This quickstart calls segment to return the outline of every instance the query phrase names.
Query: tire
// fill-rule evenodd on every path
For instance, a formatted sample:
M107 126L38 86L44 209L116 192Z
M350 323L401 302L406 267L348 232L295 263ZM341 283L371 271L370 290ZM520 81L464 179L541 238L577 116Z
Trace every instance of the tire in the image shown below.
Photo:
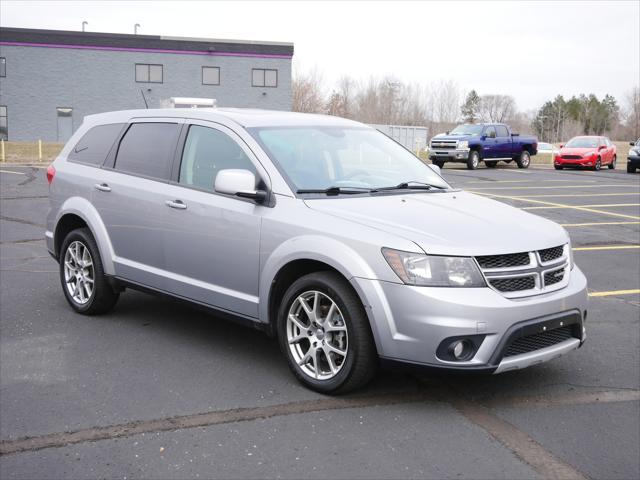
M494 168L496 167L498 162L496 161L485 161L485 165L489 168Z
M115 292L109 284L105 275L98 248L92 234L88 228L81 228L72 231L65 237L59 255L59 266L60 280L63 292L67 301L76 312L87 315L96 315L105 313L113 308L119 297L119 293ZM82 279L92 280L92 288L90 282Z
M516 160L518 168L528 168L530 164L531 159L530 158L530 154L527 150L523 150L517 160Z
M433 164L437 166L441 169L444 167L445 161L439 160L433 160L432 163Z
M627 173L635 173L636 169L636 167L630 164L627 164Z
M377 354L368 319L361 301L346 280L339 274L332 272L316 272L304 276L295 281L285 292L278 310L277 325L277 333L280 347L295 377L305 386L315 391L327 394L340 394L349 392L366 384L375 374L377 367ZM332 330L326 330L332 301L337 310L334 310ZM320 317L324 313L325 317L314 325L316 309L316 301L319 307ZM327 351L331 346L347 354L339 355L333 350ZM315 355L308 356L316 344ZM309 310L304 307L300 299L304 299ZM298 320L292 321L292 317Z
M602 158L598 157L595 164L593 168L594 171L599 171L601 168L601 159Z
M554 168L557 170L563 170L563 166L559 165L554 165Z
M469 154L469 156L466 163L469 170L475 170L478 166L480 162L480 155L478 151L476 150L472 150Z
M616 167L617 156L614 156L611 163L608 166L609 169L615 169Z

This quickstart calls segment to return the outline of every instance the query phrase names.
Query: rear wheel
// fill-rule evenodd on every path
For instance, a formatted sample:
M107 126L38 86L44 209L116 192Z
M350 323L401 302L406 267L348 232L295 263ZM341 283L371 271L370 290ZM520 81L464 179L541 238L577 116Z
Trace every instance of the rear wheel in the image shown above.
M608 166L609 169L615 169L616 167L617 156L614 155L614 156L611 162Z
M498 162L496 161L485 161L485 165L489 168L494 168L496 167Z
M98 248L93 236L88 228L80 228L70 232L64 240L60 252L60 280L65 297L70 305L76 312L88 315L92 315L104 313L112 309L120 295L111 288L104 273Z
M445 161L441 160L433 160L432 163L442 169L444 167Z
M473 170L477 168L480 162L480 155L478 151L476 150L472 150L469 155L467 162L467 168L471 170Z
M316 272L302 277L293 283L284 295L278 312L278 337L281 349L286 356L289 366L298 380L309 388L324 393L345 393L362 386L374 376L377 365L377 355L367 316L362 303L346 280L335 272Z
M518 168L528 168L530 164L530 153L525 150L521 152L521 153L517 160L516 160Z
M595 171L599 171L600 170L602 165L601 164L601 159L602 158L598 157L595 164L593 168Z

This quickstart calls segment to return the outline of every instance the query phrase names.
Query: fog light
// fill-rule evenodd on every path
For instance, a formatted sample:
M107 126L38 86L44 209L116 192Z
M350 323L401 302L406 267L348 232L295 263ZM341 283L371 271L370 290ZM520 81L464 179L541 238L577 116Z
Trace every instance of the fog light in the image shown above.
M454 357L459 360L462 356L464 352L465 347L463 341L458 341L453 344L453 346L452 350Z
M459 360L464 360L468 358L472 354L474 349L472 343L465 339L457 340L451 343L449 347L449 350L454 359Z

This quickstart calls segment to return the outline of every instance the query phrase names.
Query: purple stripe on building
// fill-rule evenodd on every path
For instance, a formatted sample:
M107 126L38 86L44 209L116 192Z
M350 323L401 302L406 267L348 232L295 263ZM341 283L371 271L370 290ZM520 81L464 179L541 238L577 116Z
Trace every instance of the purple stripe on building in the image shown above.
M208 51L178 50L119 47L88 45L49 44L22 42L0 41L0 45L5 46L17 46L30 47L53 48L72 49L91 50L116 51L150 53L180 54L187 55L220 56L246 57L261 58L268 58L291 59L293 55L255 53L249 52L230 52Z

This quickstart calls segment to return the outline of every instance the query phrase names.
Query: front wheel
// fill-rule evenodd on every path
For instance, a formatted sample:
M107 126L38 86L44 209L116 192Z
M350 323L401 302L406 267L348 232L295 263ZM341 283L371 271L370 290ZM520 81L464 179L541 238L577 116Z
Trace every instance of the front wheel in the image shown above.
M528 168L530 164L530 153L525 150L521 152L521 153L517 160L516 160L518 168Z
M611 162L608 166L609 169L614 169L616 168L616 164L617 158L618 157L614 156Z
M554 168L557 170L562 170L563 168L563 166L559 165L554 165Z
M441 169L444 167L445 161L441 160L433 160L432 163Z
M602 165L601 163L601 159L599 157L596 161L595 166L592 168L596 171L598 171L600 170Z
M627 165L627 173L635 173L636 169L636 167L629 163Z
M485 165L489 168L494 168L496 167L498 162L496 161L485 161Z
M298 380L309 388L322 393L345 393L360 387L367 383L375 373L377 365L377 355L367 316L361 301L346 280L335 272L316 272L302 277L293 283L285 293L278 312L278 341L292 371Z
M64 240L60 252L59 264L60 268L60 279L65 298L75 311L87 315L94 315L104 313L112 309L120 295L112 289L105 276L98 248L93 236L88 228L81 228L71 231Z
M480 155L478 151L474 150L472 150L469 155L467 162L467 167L469 170L473 170L477 168L479 164L480 160Z

